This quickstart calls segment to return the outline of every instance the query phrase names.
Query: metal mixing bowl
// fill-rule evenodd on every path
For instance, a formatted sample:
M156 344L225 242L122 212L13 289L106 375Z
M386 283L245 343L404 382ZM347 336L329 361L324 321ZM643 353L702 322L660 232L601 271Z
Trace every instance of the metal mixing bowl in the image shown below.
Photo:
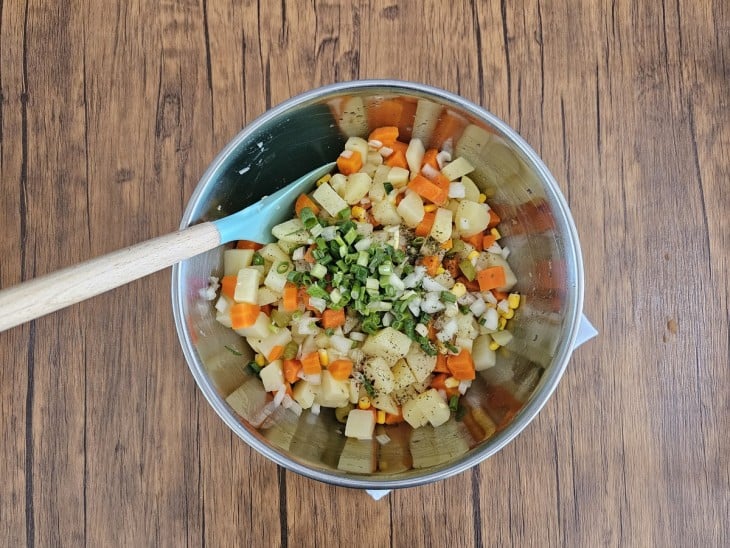
M239 336L216 322L212 302L202 300L199 294L211 275L221 275L223 247L178 264L172 271L172 297L174 316L184 355L203 394L227 425L249 445L281 466L314 479L343 486L365 488L401 488L439 480L468 469L501 449L529 424L554 390L570 358L581 315L583 295L583 271L577 234L567 206L555 180L533 150L513 130L489 112L451 93L422 85L396 81L359 81L337 84L307 92L271 109L240 132L212 163L198 185L182 218L182 227L237 211L317 166L335 160L349 135L366 136L372 127L397 124L406 143L413 134L433 143L450 138L456 154L465 156L476 168L472 177L501 216L502 243L511 249L510 261L519 281L517 288L524 300L510 326L515 338L498 352L497 366L479 373L464 399L467 413L461 421L451 420L438 428L426 427L413 431L406 425L385 426L390 442L348 440L329 409L316 416L305 410L299 417L292 410L272 406L259 380L247 373L243 366L253 357L248 349L239 357L225 347L244 347Z

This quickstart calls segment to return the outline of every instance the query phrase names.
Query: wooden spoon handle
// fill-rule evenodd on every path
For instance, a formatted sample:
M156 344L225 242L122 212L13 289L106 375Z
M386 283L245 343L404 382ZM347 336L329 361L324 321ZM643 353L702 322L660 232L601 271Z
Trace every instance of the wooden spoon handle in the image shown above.
M31 280L0 291L0 332L33 319L89 298L160 270L180 261L216 247L220 244L220 234L212 223L206 222L89 260L85 262Z

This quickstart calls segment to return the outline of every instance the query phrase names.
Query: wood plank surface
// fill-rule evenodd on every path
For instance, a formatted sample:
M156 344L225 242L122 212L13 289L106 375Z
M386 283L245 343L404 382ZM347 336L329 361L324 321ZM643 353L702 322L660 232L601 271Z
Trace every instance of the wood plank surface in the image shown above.
M398 78L439 86L484 106L520 132L548 164L570 204L581 238L586 274L585 311L601 335L576 351L556 392L532 424L501 452L469 471L439 483L395 492L377 503L363 492L318 483L278 468L233 436L198 391L179 347L170 308L170 272L159 273L0 335L0 546L60 546L334 546L359 543L375 546L722 546L730 545L730 408L730 268L730 4L719 0L670 2L539 0L449 2L339 1L121 0L54 2L19 0L0 5L0 288L175 229L196 183L215 154L248 122L292 95L332 82L370 78Z

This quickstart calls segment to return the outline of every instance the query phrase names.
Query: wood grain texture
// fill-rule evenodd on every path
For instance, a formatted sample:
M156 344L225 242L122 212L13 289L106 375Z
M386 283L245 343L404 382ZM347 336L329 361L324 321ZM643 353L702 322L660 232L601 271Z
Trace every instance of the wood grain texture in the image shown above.
M586 273L585 311L602 335L576 352L557 391L535 421L503 451L474 469L441 483L396 492L377 503L361 492L319 484L277 468L232 435L199 394L179 348L170 311L168 271L154 275L0 335L0 538L4 545L176 546L203 545L317 546L364 542L376 546L727 546L730 542L729 371L730 201L730 14L727 2L541 1L359 2L81 0L65 3L22 0L0 3L0 288L175 229L196 183L213 157L241 128L275 104L312 87L355 78L402 78L438 86L480 103L520 131L550 167L568 199L581 237Z

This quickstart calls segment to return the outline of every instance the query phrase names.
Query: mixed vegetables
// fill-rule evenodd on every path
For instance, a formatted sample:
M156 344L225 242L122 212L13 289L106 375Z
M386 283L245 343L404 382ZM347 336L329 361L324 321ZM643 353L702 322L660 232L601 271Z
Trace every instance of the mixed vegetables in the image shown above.
M468 174L474 169L464 157L451 158L448 140L442 150L426 149L418 138L401 143L397 127L383 127L373 130L368 140L351 136L337 160L337 172L319 179L315 190L296 199L294 217L272 229L277 242L265 245L244 241L224 252L224 271L216 304L217 320L244 336L257 356L249 365L276 402L300 413L303 408L319 414L321 407L334 408L337 419L346 424L345 436L370 440L376 424L392 424L405 421L415 429L429 423L438 427L461 410L459 401L479 371L495 365L496 349L512 340L507 324L520 304L520 294L510 292L517 280L507 261L509 249L500 245L499 218Z

